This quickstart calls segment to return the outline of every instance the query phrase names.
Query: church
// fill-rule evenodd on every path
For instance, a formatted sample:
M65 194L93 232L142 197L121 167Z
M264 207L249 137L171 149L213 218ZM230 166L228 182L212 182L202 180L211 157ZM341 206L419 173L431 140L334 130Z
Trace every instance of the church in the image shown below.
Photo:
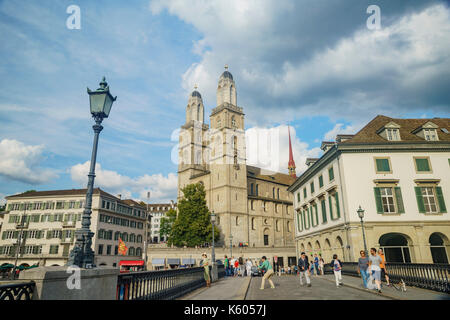
M291 144L289 135L289 174L268 171L246 164L245 118L244 109L237 104L237 89L232 75L226 66L218 81L217 92L217 104L210 114L210 124L205 123L204 105L201 94L195 89L189 96L186 108L186 122L182 125L179 137L178 192L178 201L183 195L181 189L189 184L200 183L205 187L207 204L210 211L216 214L216 223L221 232L221 237L218 247L229 248L231 243L233 247L246 248L250 251L277 258L277 253L280 261L283 255L290 260L295 259L294 237L293 204L293 195L286 190L295 180L296 176Z

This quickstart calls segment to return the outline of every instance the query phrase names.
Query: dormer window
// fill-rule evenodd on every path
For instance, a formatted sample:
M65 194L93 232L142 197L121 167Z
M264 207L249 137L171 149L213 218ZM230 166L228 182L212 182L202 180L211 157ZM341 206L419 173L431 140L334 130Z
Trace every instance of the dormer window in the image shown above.
M399 130L397 129L386 129L387 137L389 141L396 141L400 140Z
M412 133L418 136L427 141L437 141L439 140L437 132L438 126L429 120L428 122L419 127L412 131Z
M430 141L436 141L438 140L437 135L436 129L423 129L424 133L425 140Z

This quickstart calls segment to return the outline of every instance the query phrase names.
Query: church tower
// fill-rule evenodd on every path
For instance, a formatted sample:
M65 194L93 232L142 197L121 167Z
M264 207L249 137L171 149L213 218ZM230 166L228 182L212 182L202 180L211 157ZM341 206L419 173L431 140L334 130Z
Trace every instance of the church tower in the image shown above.
M288 126L289 144L289 154L288 171L290 176L295 179L297 178L296 173L296 169L295 162L293 158L293 155L291 142L290 131L289 126Z
M244 117L243 109L237 106L236 87L232 74L228 70L228 66L225 66L225 70L219 78L217 90L217 105L212 111L210 117L211 128L210 133L211 200L208 207L214 211L219 218L218 226L221 231L223 244L228 246L230 242L230 233L233 237L233 244L248 242L247 185L246 152Z
M207 144L205 143L208 139L207 137L209 126L204 123L204 107L201 95L197 90L197 85L194 90L189 96L186 108L186 123L181 128L179 137L178 182L178 200L182 195L181 189L188 184L192 183L191 178L197 175L205 174L208 169L208 159Z

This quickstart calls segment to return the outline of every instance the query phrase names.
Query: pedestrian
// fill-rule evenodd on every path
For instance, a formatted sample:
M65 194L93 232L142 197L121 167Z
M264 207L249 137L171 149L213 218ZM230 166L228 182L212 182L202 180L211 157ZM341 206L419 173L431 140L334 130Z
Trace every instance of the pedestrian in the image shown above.
M239 260L237 259L235 259L234 264L234 276L238 276L239 268Z
M314 254L314 267L316 274L317 277L319 274L319 259L317 255L318 254Z
M368 269L369 265L369 259L370 258L366 257L365 251L361 250L360 252L360 256L361 256L358 260L358 272L361 277L362 277L364 288L368 289L367 283L369 276L367 269Z
M386 270L386 263L385 256L383 252L383 249L380 248L378 251L378 254L382 260L382 263L380 264L381 272L381 278L385 278L387 286L390 286L389 277Z
M324 260L321 255L320 253L319 256L319 268L321 275L324 275Z
M333 269L335 277L336 283L336 287L343 285L342 280L342 276L341 272L342 268L342 264L340 260L338 258L337 254L334 254L333 257L333 261L332 259L331 265Z
M224 257L224 264L225 272L226 276L229 276L230 275L229 264L229 260L226 254Z
M247 276L251 276L252 263L250 259L246 259L246 268Z
M241 257L243 256L239 257L239 272L241 277L243 277L245 272L244 259Z
M232 258L231 256L230 265L230 276L234 276L234 268L235 260L234 255Z
M308 287L311 287L311 284L309 274L309 265L308 258L305 254L305 252L303 252L302 251L301 256L298 261L298 267L300 280L300 284L302 287L303 283L303 277L307 278L306 279L306 282Z
M210 287L210 280L209 263L210 265L209 260L206 253L203 253L202 256L202 265L204 268L204 278L206 282L206 286L209 287Z
M265 279L266 280L268 280L270 284L272 289L276 288L275 287L273 282L271 279L274 273L273 268L269 261L267 260L266 256L263 256L262 259L262 263L257 267L260 269L265 270L264 276L262 278L260 290L264 290Z
M377 288L378 292L381 293L381 270L380 265L382 261L381 257L377 255L377 252L375 248L371 248L370 251L371 254L369 258L369 264L371 271L372 277L374 278Z
M294 265L294 275L297 275L298 273L298 266L296 265Z

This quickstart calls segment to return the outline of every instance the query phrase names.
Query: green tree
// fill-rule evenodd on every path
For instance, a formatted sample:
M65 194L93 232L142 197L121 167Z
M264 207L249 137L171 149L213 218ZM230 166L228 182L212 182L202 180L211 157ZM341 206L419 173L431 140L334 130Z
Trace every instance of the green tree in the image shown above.
M191 184L182 189L183 197L178 204L178 215L173 223L168 242L169 245L193 247L199 245L212 242L212 229L209 210L206 204L206 193L203 185L199 183L195 184ZM219 228L215 227L215 241L219 241L220 237Z
M164 238L168 239L166 238L171 235L172 227L175 221L177 216L177 212L173 209L171 209L166 213L166 217L161 218L160 225L160 238L164 237Z

